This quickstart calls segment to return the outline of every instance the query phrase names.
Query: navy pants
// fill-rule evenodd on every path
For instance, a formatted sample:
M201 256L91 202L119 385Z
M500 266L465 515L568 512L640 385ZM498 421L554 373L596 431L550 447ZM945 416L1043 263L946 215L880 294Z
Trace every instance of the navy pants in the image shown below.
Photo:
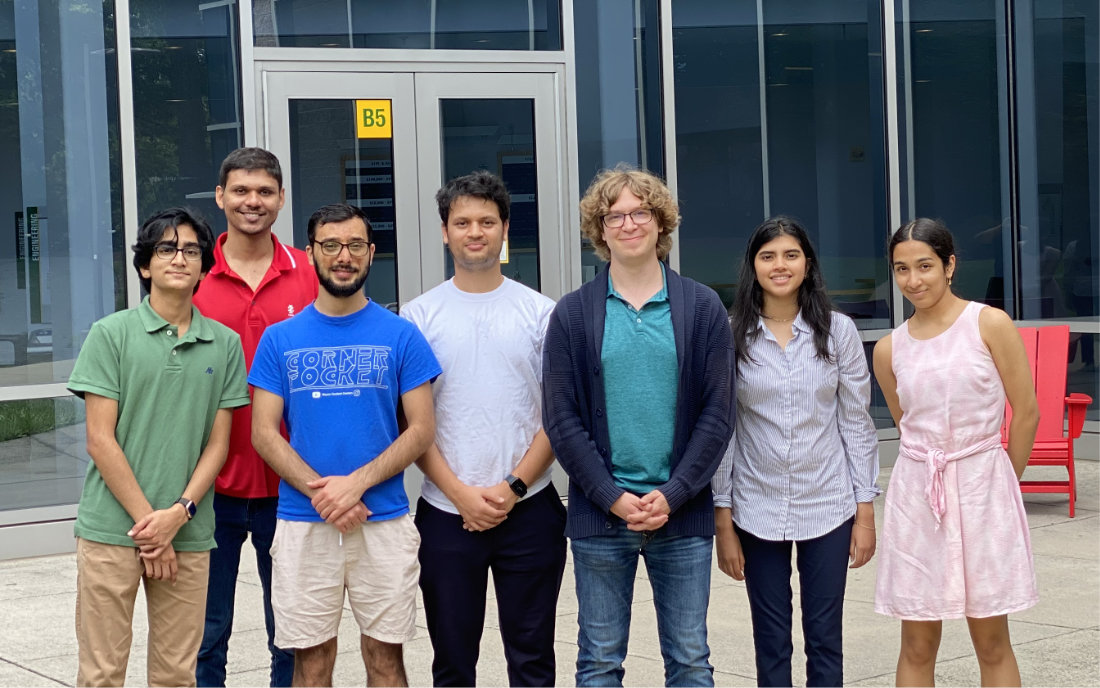
M271 562L270 549L275 530L278 499L274 497L249 499L213 493L216 548L211 552L204 633L196 664L197 686L225 686L228 648L232 629L238 571L243 544L250 534L256 557L263 596L264 616L270 656L270 686L291 686L294 664L294 652L276 647L274 643L274 620L271 605Z
M807 686L840 686L843 682L842 617L851 535L854 519L849 519L834 530L814 539L799 541L769 541L758 538L740 528L736 528L745 559L745 578L751 612L756 660L757 682L759 686L792 686L792 617L791 562L792 546L797 545L797 565L799 573L803 633L807 660Z
M425 613L434 655L432 669L435 686L474 686L485 613L488 574L491 569L510 685L515 686L549 686L555 683L556 668L554 650L557 601L566 558L565 509L552 484L517 504L501 524L482 533L462 530L462 517L437 509L420 498L415 519L421 538L419 556Z

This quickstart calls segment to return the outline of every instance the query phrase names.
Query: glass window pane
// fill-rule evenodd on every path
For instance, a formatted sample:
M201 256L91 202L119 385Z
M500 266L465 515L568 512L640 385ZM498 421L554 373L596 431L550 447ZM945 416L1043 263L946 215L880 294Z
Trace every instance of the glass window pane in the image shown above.
M77 352L93 321L125 305L125 276L130 269L122 224L114 2L84 3L0 2L0 155L3 165L0 177L0 285L0 387L66 381Z
M500 176L507 186L511 199L508 240L501 266L503 274L536 290L540 289L536 157L534 138L534 101L530 99L443 99L440 104L441 148L443 176L447 180L480 169L486 169ZM447 279L454 274L453 259L448 250L445 254Z
M397 284L395 190L393 179L393 150L391 138L358 138L356 124L356 100L294 99L288 104L291 139L291 176L293 183L289 184L293 208L294 246L308 246L307 230L309 217L321 206L336 202L344 202L364 209L371 223L375 254L365 289L367 295L381 305L396 311L398 299Z
M132 62L138 213L141 220L166 207L188 205L198 210L219 234L225 230L224 213L217 208L214 198L221 160L242 143L239 71L237 13L235 4L183 2L176 0L131 0Z
M581 196L599 170L624 162L649 170L660 176L665 176L663 124L661 94L659 1L655 0L624 2L620 0L594 0L573 3L576 62L579 66L576 73L577 133L580 190ZM604 263L595 256L588 239L582 239L582 268L584 281L591 279Z
M1090 396L1093 400L1086 412L1086 419L1094 422L1100 420L1100 377L1096 363L1096 352L1097 346L1100 341L1100 335L1084 333L1071 333L1068 362L1067 393L1082 393Z
M786 213L802 221L815 244L830 293L838 309L854 317L862 329L890 327L890 280L883 253L887 227L879 7L864 0L835 0L819 3L763 3L763 17L752 3L717 4L703 0L684 0L673 5L673 35L676 70L676 119L678 187L683 223L680 233L680 262L684 273L715 288L727 303L731 303L740 262L752 229L767 216Z
M421 49L510 50L562 50L560 6L558 0L533 0L527 3L508 0L407 0L400 2L373 0L254 0L253 7L255 46Z
M936 0L897 0L899 111L902 149L903 221L921 216L942 218L955 236L959 265L952 285L960 296L994 305L1016 314L1012 269L1013 238L1008 153L1009 139L1005 53L1006 36L1003 2L992 0L963 0L947 3Z
M864 347L871 383L871 398L869 411L877 429L893 429L895 425L884 396L873 371L873 350L876 342L865 342Z
M1017 50L1016 91L1019 102L1020 232L1019 253L1022 318L1080 319L1095 322L1100 288L1100 193L1100 87L1100 5L1094 0L1034 0L1031 15L1016 17Z
M13 510L78 503L90 459L85 451L86 441L84 402L75 396L68 397L0 402L0 510Z

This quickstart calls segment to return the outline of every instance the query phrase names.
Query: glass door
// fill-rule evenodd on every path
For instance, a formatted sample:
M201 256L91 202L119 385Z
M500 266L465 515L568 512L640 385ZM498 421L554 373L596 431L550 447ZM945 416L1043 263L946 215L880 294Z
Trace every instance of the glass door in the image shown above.
M287 202L274 229L281 239L301 248L307 245L307 226L310 215L322 205L344 202L364 208L371 222L376 251L366 289L371 299L396 311L400 298L406 301L421 288L419 252L420 244L417 198L415 107L412 74L306 73L283 72L266 74L266 146L282 161Z
M427 226L433 217L438 228L439 220L433 193L445 180L484 168L502 177L511 195L509 237L501 257L503 274L557 299L567 290L562 282L561 247L566 238L562 233L558 139L554 107L554 74L442 74L417 74L416 81L418 148L422 220ZM439 238L422 243L425 266L443 267L443 279L454 275L450 256Z
M561 138L555 112L555 74L283 72L264 72L264 145L278 156L283 166L288 201L274 229L280 238L305 247L308 217L324 203L345 202L364 208L373 224L376 256L366 288L370 297L394 310L454 273L443 245L434 194L446 179L483 168L502 176L512 195L510 237L501 257L505 274L557 299L568 287L562 272L562 187L559 172Z

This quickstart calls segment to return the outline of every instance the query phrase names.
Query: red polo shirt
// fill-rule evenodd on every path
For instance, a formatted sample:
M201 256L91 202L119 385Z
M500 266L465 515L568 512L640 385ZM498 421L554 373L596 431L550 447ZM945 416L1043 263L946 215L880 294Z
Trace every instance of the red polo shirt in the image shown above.
M215 265L200 284L193 302L205 316L217 320L237 332L241 337L246 366L250 369L260 338L268 325L281 321L299 312L316 299L319 283L305 252L282 244L272 235L274 250L272 263L255 292L227 265L223 252L223 246L228 235L223 233L215 243ZM251 405L234 409L227 461L214 483L216 492L239 498L274 497L278 495L279 477L267 465L251 445Z

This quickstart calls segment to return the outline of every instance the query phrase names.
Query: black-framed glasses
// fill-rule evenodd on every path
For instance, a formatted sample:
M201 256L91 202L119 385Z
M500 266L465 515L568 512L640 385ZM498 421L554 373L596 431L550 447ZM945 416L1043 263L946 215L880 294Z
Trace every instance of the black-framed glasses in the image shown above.
M653 210L645 208L639 208L627 214L621 213L611 213L603 216L603 224L608 228L621 228L625 223L626 218L629 216L636 225L643 225L649 222L653 219Z
M169 261L174 260L177 253L182 252L186 260L194 262L200 260L202 256L202 250L200 246L191 244L181 247L175 245L170 243L157 243L154 248L154 252L157 257L163 260Z
M361 240L356 240L346 243L339 242L334 240L318 241L314 240L312 243L320 245L322 254L330 257L339 255L343 248L347 248L350 254L355 257L361 257L366 256L372 243L373 242Z

